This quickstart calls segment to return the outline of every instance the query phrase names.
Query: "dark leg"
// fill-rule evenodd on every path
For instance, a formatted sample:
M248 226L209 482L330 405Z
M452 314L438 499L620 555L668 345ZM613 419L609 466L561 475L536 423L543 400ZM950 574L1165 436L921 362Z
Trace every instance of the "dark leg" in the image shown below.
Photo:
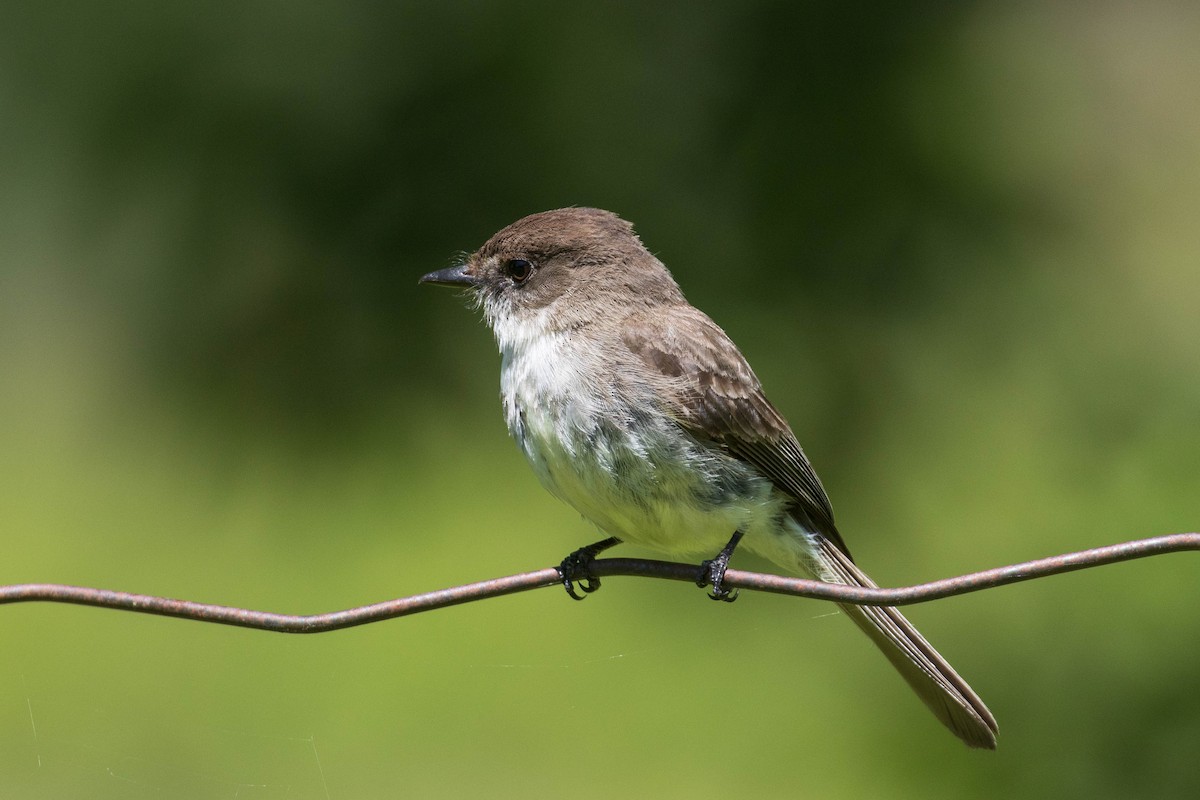
M584 596L575 591L576 581L585 594L592 593L600 588L600 579L591 572L591 563L599 553L620 543L620 538L612 537L581 548L568 555L560 564L559 571L562 583L568 594L575 600L583 600Z
M709 594L710 599L731 602L737 599L738 592L726 589L723 585L724 576L732 555L743 535L742 531L736 531L729 542L714 559L703 561L700 566L700 572L696 582L698 586L703 587L711 584L712 590Z

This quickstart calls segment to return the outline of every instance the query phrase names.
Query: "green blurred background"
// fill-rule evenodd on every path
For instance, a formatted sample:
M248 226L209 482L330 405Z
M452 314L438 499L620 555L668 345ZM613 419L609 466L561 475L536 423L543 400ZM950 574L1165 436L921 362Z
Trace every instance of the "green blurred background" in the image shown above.
M297 613L329 610L548 565L598 534L540 488L505 434L497 402L498 356L480 319L452 294L418 287L415 280L524 214L569 204L605 206L632 220L686 289L738 342L815 460L858 560L884 584L906 583L1200 525L1200 100L1200 10L1182 3L703 3L10 3L0 13L0 583L66 582ZM910 614L984 696L1002 724L998 753L969 752L937 725L854 628L818 602L756 595L720 607L686 586L617 578L582 605L548 590L318 637L293 637L58 605L0 608L0 796L16 798L751 797L1193 797L1200 793L1200 610L1196 559L1175 555L915 607Z

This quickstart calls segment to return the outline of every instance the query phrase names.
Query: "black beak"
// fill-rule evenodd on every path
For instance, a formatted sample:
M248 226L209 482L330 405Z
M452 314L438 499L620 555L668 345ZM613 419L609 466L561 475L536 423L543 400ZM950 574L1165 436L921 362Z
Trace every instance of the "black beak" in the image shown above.
M465 263L430 273L420 278L419 283L427 283L448 286L476 286L479 282L476 276L468 272Z

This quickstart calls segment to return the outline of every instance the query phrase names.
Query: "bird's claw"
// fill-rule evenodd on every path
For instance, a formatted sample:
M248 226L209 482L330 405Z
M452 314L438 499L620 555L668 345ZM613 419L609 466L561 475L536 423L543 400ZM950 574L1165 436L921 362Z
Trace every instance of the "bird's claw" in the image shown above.
M600 578L592 572L591 566L596 554L588 547L584 547L568 555L561 563L558 569L563 587L571 598L578 601L584 600L586 595L597 591L601 585ZM579 594L576 590L577 586L585 594Z
M700 570L696 582L701 588L711 585L712 589L708 594L709 598L715 601L734 602L738 597L738 591L727 589L724 584L724 580L728 565L735 550L743 535L741 531L735 531L727 545L712 559L703 561L700 566Z
M722 587L712 589L707 595L711 600L731 603L736 601L740 595L738 589L729 590Z
M732 603L738 598L739 593L737 589L729 590L724 585L724 576L728 566L728 557L721 554L717 558L702 561L696 583L701 588L711 585L712 589L706 594L711 600Z

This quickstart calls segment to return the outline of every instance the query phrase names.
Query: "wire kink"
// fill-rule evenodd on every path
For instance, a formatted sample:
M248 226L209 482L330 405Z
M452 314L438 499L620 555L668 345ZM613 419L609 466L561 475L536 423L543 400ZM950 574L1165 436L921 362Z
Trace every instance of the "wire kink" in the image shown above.
M548 568L344 610L312 615L290 615L123 592L56 584L25 584L0 586L0 604L27 602L54 602L98 607L287 633L319 633L372 623L479 600L553 586L560 587L563 580L557 568ZM791 595L853 604L898 606L921 603L1057 574L1156 555L1200 549L1200 533L1179 533L1090 549L900 588L868 588L729 569L725 574L724 587ZM696 584L699 565L641 559L596 559L590 567L596 577L624 576L660 578Z

